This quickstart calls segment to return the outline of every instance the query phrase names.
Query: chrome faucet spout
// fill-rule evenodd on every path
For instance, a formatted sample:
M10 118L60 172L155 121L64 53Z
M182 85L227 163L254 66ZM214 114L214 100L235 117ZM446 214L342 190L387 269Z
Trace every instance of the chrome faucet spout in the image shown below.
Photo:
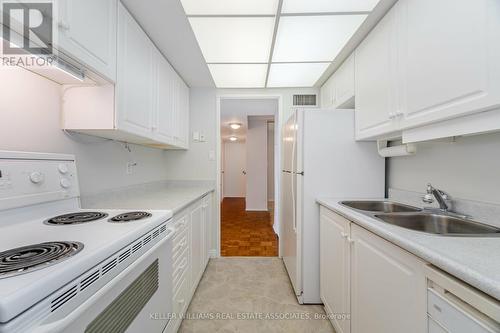
M451 199L449 195L445 192L441 190L435 188L429 183L427 186L427 194L422 198L423 202L428 203L433 203L435 198L439 205L439 208L443 211L448 211L449 207L447 202Z

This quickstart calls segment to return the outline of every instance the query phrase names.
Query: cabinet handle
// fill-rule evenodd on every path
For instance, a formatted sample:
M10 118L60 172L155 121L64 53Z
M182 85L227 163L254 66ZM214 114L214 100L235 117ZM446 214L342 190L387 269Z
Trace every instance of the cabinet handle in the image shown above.
M68 24L64 22L59 22L58 26L61 30L66 31L70 30L70 28L69 24Z
M347 240L350 244L354 244L355 243L355 239L354 241L351 237L347 237Z
M348 239L348 234L344 232L341 232L341 236L346 239Z
M390 112L389 115L389 119L395 119L396 117L396 113L392 112Z
M401 117L405 114L401 111L398 111L395 113L396 117Z

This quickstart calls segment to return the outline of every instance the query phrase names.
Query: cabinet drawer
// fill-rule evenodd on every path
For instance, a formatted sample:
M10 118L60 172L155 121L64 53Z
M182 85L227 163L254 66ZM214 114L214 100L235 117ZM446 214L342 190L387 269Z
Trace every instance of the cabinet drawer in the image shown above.
M174 223L174 227L175 227L178 234L185 230L188 225L188 215L184 215L183 217L178 220Z
M447 331L429 316L428 319L428 333L448 333Z
M174 292L176 291L180 284L182 276L186 276L185 272L188 271L189 261L189 251L186 249L179 257L173 266L173 271L172 276L173 280Z
M187 229L182 230L177 236L176 235L173 241L173 245L172 256L173 262L175 262L188 246L188 234Z
M500 332L500 326L493 327L494 323L488 319L478 311L469 306L465 303L461 304L460 300L456 301L457 305L453 300L448 300L434 290L429 288L427 292L427 308L429 316L434 320L448 332L453 333L467 332L468 333L495 333Z
M189 302L188 298L187 300L189 289L189 282L187 278L187 274L184 274L181 279L181 283L178 288L176 293L174 293L173 306L173 312L175 315L180 317L184 312Z

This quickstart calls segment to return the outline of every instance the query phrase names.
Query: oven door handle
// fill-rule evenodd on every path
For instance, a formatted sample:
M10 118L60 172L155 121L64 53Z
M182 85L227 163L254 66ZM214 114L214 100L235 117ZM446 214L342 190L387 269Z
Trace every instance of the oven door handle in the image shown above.
M118 276L125 275L136 268L140 264L142 260L138 259L126 268L117 276L110 281L84 302L84 303L74 310L64 318L60 320L43 325L32 328L34 329L29 333L58 333L62 332L83 313L89 308L111 289L115 287L121 280ZM175 234L175 229L171 227L167 228L165 237L152 247L140 257L147 257L147 254L152 252L171 240Z

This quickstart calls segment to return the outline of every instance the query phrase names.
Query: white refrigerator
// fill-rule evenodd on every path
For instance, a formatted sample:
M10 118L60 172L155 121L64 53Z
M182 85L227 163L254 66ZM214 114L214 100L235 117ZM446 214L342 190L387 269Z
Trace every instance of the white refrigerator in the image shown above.
M280 252L283 259L299 303L304 304L321 304L320 296L319 241L319 206L316 202L317 198L327 197L342 198L382 198L385 193L385 159L379 156L375 142L355 142L354 110L296 109L283 128L283 143L284 157L281 178L281 225Z

